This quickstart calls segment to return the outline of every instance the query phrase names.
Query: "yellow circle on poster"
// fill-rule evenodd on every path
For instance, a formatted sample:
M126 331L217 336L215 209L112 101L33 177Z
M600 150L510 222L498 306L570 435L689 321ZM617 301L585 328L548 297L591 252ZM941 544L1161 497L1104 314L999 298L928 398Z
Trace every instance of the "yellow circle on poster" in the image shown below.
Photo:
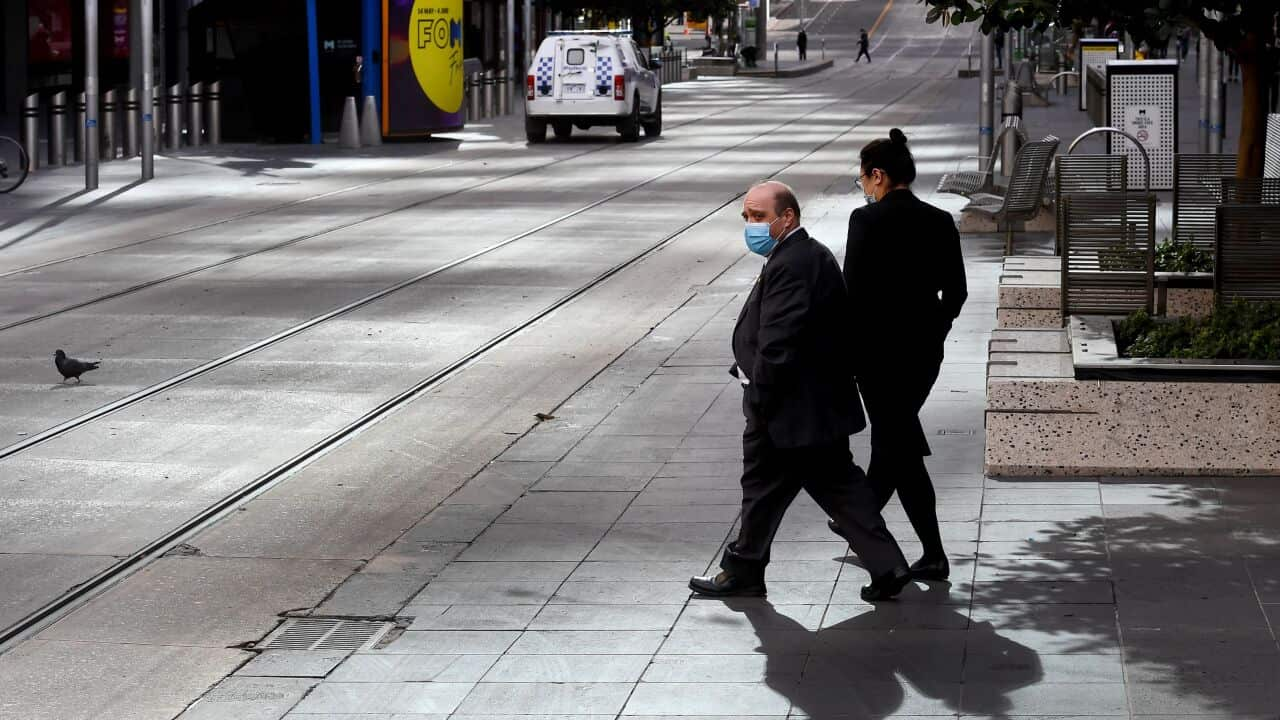
M463 11L462 0L415 0L411 12L408 41L411 63L416 77L428 99L442 111L452 113L461 110L464 95L463 76L463 44L462 33Z

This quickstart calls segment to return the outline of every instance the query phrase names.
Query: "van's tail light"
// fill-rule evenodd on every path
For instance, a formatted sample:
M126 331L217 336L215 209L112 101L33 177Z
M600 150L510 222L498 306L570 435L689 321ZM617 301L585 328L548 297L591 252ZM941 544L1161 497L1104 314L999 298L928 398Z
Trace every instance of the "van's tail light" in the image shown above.
M626 100L625 78L623 75L614 75L614 99L619 101Z
M535 75L528 75L526 79L527 81L527 100L535 100Z

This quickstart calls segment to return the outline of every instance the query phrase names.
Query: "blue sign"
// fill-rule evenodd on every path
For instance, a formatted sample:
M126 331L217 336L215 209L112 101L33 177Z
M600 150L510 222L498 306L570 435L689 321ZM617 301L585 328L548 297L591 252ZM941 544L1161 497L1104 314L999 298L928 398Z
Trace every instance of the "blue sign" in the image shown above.
M97 119L86 119L86 128L93 128L97 127Z

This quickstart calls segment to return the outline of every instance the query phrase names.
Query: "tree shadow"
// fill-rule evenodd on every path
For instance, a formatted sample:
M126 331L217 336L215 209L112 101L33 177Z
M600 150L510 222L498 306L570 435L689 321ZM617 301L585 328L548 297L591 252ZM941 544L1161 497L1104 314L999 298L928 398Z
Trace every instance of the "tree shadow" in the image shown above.
M962 709L967 713L1003 718L1013 707L1010 692L1037 683L1043 677L1039 658L1033 650L998 634L990 622L970 622L966 605L946 605L951 588L946 582L923 589L911 585L898 602L875 605L830 605L822 628L814 631L776 610L770 602L737 600L727 605L747 618L760 642L758 651L766 656L765 684L791 701L791 715L823 720L880 719L899 713L914 715L958 714ZM966 656L973 652L989 659L991 671L980 676L981 683L964 685ZM805 653L800 663L797 652Z
M1280 478L1144 479L1100 481L1101 512L1082 512L1077 520L1025 524L1024 537L1015 543L981 543L974 597L975 617L992 616L1002 630L1033 636L1041 653L1092 654L1122 659L1127 699L1134 714L1190 713L1230 717L1253 715L1274 718L1280 703L1280 651L1272 627L1280 617L1280 604Z

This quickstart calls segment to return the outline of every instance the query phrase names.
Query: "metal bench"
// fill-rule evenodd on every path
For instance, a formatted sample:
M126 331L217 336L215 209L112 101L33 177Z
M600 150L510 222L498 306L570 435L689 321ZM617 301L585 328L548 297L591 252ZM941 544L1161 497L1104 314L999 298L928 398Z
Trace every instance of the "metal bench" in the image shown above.
M1062 244L1062 317L1091 314L1122 315L1138 309L1154 310L1154 245L1156 196L1150 193L1119 192L1109 193L1065 193L1060 200L1063 229Z
M1280 114L1268 114L1266 130L1264 170L1263 175L1267 178L1280 178Z
M1059 143L1057 137L1049 136L1042 140L1030 142L1023 146L1017 156L1008 188L1003 196L985 193L977 193L971 196L971 201L961 212L972 212L990 218L1006 228L1005 255L1013 255L1013 221L1033 219L1039 212L1045 193L1045 179Z
M1222 198L1221 179L1235 174L1236 160L1235 155L1177 153L1174 157L1174 177L1172 237L1174 241L1191 243L1206 250L1212 250L1214 244L1216 208Z
M1246 178L1224 177L1219 179L1219 184L1221 195L1220 204L1275 205L1280 205L1280 179L1272 178Z
M1062 254L1061 240L1063 233L1062 195L1096 192L1109 193L1126 191L1128 182L1127 167L1128 156L1119 154L1101 155L1061 155L1056 158L1054 170L1054 203L1056 210L1056 222L1055 253Z
M954 194L969 197L977 193L992 193L996 190L995 177L995 169L1001 153L1002 141L1007 133L1013 132L1019 136L1021 142L1025 144L1028 138L1021 128L1020 118L1011 117L994 140L992 156L972 156L964 158L961 162L968 160L976 160L985 167L976 171L959 171L944 174L938 184L936 192Z
M1215 299L1220 303L1239 298L1252 302L1280 301L1280 205L1266 204L1225 204L1217 207L1216 238L1216 258L1214 278Z

